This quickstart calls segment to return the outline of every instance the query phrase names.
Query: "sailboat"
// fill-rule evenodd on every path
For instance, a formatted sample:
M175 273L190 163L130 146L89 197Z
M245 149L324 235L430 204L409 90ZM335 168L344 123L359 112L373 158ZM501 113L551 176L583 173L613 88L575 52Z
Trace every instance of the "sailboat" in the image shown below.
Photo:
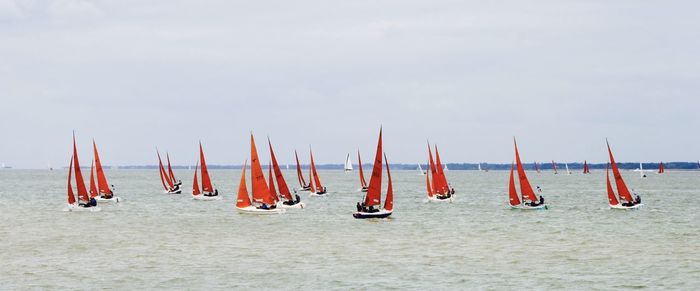
M249 195L246 185L245 172L246 174L247 159L244 164L240 181L236 202L236 207L241 213L264 214L271 214L284 213L285 209L278 207L276 202L277 198L275 194L271 192L266 181L258 156L257 151L252 133L251 134L251 171L252 201Z
M570 170L569 171L568 163L565 163L565 168L568 175L571 175L572 174Z
M445 172L449 171L447 164L445 164L443 168L444 173Z
M166 172L159 153L157 149L157 154L159 162L159 172L161 181L164 188L165 193L170 194L181 194L182 190L180 189L181 181L176 181L170 163L169 156L166 152L167 157L168 167L168 171Z
M482 170L481 163L476 164L478 165L478 171L481 172Z
M95 170L97 181L97 188L99 195L94 197L97 201L106 202L120 202L122 199L114 194L114 186L110 186L107 181L106 176L101 163L97 147L95 142L93 139L94 160L95 166Z
M315 166L313 155L311 148L310 149L310 172L311 176L310 178L311 191L310 196L313 197L326 196L328 190L321 183L321 181L319 177L318 172Z
M443 202L452 202L454 199L455 190L449 184L444 173L441 163L437 146L435 146L435 159L434 161L430 145L428 142L429 164L431 178L428 179L432 180L430 187L427 192L428 201Z
M553 159L552 161L552 165L553 171L555 175L558 174L558 170L557 165Z
M192 196L194 200L210 201L211 200L220 200L222 199L218 192L218 190L213 187L210 179L201 142L199 144L199 149L200 155L199 160L199 164L201 175L201 183L202 187L200 191L197 176L197 166L195 167L193 187L193 191Z
M540 167L539 167L537 162L534 162L534 168L537 173L540 173Z
M274 177L277 183L279 190L280 195L282 199L277 199L277 206L283 208L304 208L305 204L301 201L299 195L292 196L290 192L281 170L278 163L270 141L268 137L268 143L270 152L271 160L271 169L269 175L269 186L274 196L277 196L274 189L273 176L273 170L274 172Z
M388 183L385 201L383 209L375 209L375 206L379 206L381 203L382 158L383 154L382 145L382 130L380 129L379 137L372 174L370 178L369 189L366 194L362 203L357 202L357 210L352 216L357 219L378 218L388 218L393 212L393 189L389 165L386 155L384 153L384 158L386 165Z
M544 203L544 199L540 197L539 200L533 190L524 170L519 154L516 141L514 137L515 157L516 162L515 164L518 174L520 185L521 197L518 197L518 194L516 190L514 178L514 167L512 163L509 179L509 204L512 209L534 210L543 209L547 209L548 205Z
M590 170L586 160L584 161L583 170L583 174L590 174Z
M358 160L359 178L361 186L360 191L362 192L366 192L368 191L368 187L364 176L362 165L361 158L359 150L358 151Z
M421 164L418 164L417 170L418 170L420 175L424 175L427 173L422 169Z
M606 140L610 161L610 165L612 169L615 182L620 199L618 200L615 194L612 187L609 176L609 169L606 169L606 182L609 205L612 209L634 209L642 206L641 199L634 200L623 179L614 158L608 141ZM618 201L623 200L622 202Z
M344 171L347 172L351 172L353 169L352 164L350 160L350 155L348 152L344 166Z
M664 164L662 161L659 165L658 174L662 174L665 173L665 169Z
M82 175L77 153L77 149L75 141L75 135L73 132L73 153L71 157L67 182L67 206L63 211L101 211L100 207L87 203L90 199ZM71 181L73 172L75 175L75 180L79 202L76 199Z
M304 178L296 149L294 152L295 154L296 163L297 175L300 187L299 191L311 191L311 183L307 184Z
M645 173L645 170L643 169L643 165L640 161L639 165L639 169L634 170L640 172L640 178L645 178L647 177Z

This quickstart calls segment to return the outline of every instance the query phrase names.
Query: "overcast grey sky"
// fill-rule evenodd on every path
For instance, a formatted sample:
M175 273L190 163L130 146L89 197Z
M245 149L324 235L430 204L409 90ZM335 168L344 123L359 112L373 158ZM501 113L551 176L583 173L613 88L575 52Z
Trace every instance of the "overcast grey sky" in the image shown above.
M239 164L249 157L248 131L254 131L260 151L269 133L281 163L293 162L293 148L302 150L304 163L311 143L318 163L341 163L347 153L361 148L367 161L371 161L380 124L384 126L385 150L391 162L425 162L425 138L439 145L443 160L451 162L509 162L513 159L512 136L516 135L525 161L606 161L604 138L609 137L619 161L699 160L700 6L697 1L234 1L115 0L111 1L47 0L0 0L0 162L17 167L44 168L49 160L55 168L68 164L71 152L71 130L76 129L82 163L91 160L90 138L96 138L105 165L156 164L154 148L169 150L175 164L194 163L197 158L197 141L201 139L210 164Z

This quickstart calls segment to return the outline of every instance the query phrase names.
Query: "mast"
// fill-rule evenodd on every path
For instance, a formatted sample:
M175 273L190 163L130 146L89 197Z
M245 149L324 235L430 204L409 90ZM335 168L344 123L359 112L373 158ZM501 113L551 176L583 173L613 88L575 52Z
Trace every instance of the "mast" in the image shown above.
M290 192L281 170L276 159L276 158L270 141L268 137L268 143L270 151L271 158L275 176L279 191L285 199L289 200L293 200Z
M200 155L201 170L202 180L202 192L208 193L212 193L214 192L208 171L202 146L201 142L199 143Z
M373 170L370 179L368 190L366 194L364 203L366 207L377 205L381 204L381 191L382 169L382 130L380 127L380 131L375 159L373 166Z
M607 140L606 139L606 143L608 148L609 156L613 174L617 188L620 198L625 200L629 202L633 201L632 197L621 175L614 158L611 149Z
M537 197L534 192L528 180L521 162L516 142L514 137L515 154L516 158L516 164L519 178L520 182L521 193L523 200L537 201Z

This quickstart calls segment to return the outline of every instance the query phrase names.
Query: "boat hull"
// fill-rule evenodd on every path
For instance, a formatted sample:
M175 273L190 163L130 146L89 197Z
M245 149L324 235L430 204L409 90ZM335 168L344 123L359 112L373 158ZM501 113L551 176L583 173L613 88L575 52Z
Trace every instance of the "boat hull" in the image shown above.
M286 210L282 208L268 209L260 209L253 206L249 206L247 207L236 207L239 212L245 214L267 215L274 214L280 214L286 212Z
M327 192L322 194L317 193L313 192L312 191L309 195L309 197L324 197L328 196L328 193Z
M277 207L279 208L290 209L301 209L305 208L305 204L302 202L297 203L292 205L286 205L281 201L277 203Z
M80 206L76 203L77 204L67 204L66 208L64 208L64 211L71 212L98 212L102 210L99 206L87 207Z
M644 205L645 204L640 203L632 206L622 206L621 204L613 205L609 205L611 209L629 210L632 209L638 209Z
M94 197L96 201L101 202L107 202L118 203L122 201L122 199L121 198L117 196L113 196L112 198L106 199L108 198L103 198L99 196L95 196L97 197Z
M174 191L165 191L166 194L181 194L182 192L182 190L178 190Z
M222 199L221 195L213 196L205 196L201 194L197 195L192 195L192 199L200 201L209 201L222 200Z
M543 205L533 206L535 207L524 205L510 205L511 210L512 209L525 210L547 210L548 208L548 204L541 204Z
M454 199L454 195L453 194L450 198L444 199L440 199L435 195L431 197L429 195L428 200L430 202L447 202L452 203Z
M353 213L353 217L357 219L371 219L373 218L380 219L389 217L393 212L394 211L387 211L383 209L378 212L371 213L363 212L357 212Z

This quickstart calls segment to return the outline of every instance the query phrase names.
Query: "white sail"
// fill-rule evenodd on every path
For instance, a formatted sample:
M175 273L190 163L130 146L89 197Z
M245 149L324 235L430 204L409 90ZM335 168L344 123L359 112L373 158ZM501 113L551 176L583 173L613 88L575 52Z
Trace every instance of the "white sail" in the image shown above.
M447 166L447 164L445 164L443 170L444 171L448 171L449 170Z
M419 163L417 169L422 176L424 173L424 172L420 164Z
M481 164L480 162L478 165L478 171L482 171Z
M567 172L567 174L571 175L571 171L569 170L568 163L565 163L565 167Z
M348 172L353 170L352 163L351 164L349 153L346 158L346 159L344 167L344 171Z

